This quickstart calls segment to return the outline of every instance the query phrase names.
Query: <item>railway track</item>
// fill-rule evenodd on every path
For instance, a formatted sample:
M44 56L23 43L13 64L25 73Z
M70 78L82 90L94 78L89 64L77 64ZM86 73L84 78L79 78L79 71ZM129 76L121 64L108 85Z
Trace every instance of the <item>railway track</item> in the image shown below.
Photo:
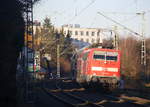
M127 100L127 99L114 96L108 95L104 95L107 97L118 100L122 100L129 104L130 106L131 104L131 107L133 106L132 105L136 107L150 107L150 105L144 105L140 104Z
M70 107L104 107L104 106L96 104L87 100L85 100L79 97L66 93L60 91L60 93L58 94L49 92L45 89L43 90L49 95L53 97L63 103Z
M79 92L75 93L72 93L76 95L78 94L80 97L80 95L85 96L86 100L94 102L96 104L100 104L104 106L105 107L150 107L150 105L147 105L139 104L135 101L133 99L133 101L125 99L126 98L121 98L116 96L105 94L100 94L100 95L96 93L97 94L91 93L94 95L90 96L92 95L83 95L85 94L84 92L80 92L80 93Z
M113 100L124 101L127 105L128 103L129 107L131 106L131 107L135 106L133 107L150 107L150 104L148 105L139 104L134 101L128 100L124 98L118 97L114 95L107 94L103 94L103 96L107 97L105 98L115 99ZM94 104L99 104L97 103L94 101L89 100L92 102L95 102ZM130 89L129 89L129 91L135 91ZM87 99L86 99L86 100L90 101ZM104 100L100 101L103 102L103 101ZM66 93L69 94L71 93ZM97 96L96 94L95 97ZM73 95L72 93L71 95ZM86 98L88 98L87 96ZM101 97L102 97L102 96L101 95Z
M47 95L64 104L67 106L72 107L121 107L150 107L150 105L147 105L139 104L134 101L128 100L124 98L119 97L116 95L106 94L98 93L100 94L95 93L90 93L93 95L91 97L90 94L89 96L90 92L84 90L82 91L77 90L75 91L69 91L76 88L72 86L75 84L73 83L66 83L66 81L64 85L63 81L64 82L63 80L56 81L58 81L54 84L53 84L55 88L52 90L47 87L42 88ZM118 101L123 101L119 103L118 102ZM68 89L71 88L70 90ZM77 88L79 88L78 86ZM97 99L99 100L96 100Z
M50 89L46 88L42 88L43 91L48 95L56 99L57 100L58 100L63 103L70 107L104 107L104 106L96 104L90 101L86 100L82 98L69 93L65 92L59 87L57 83L56 84L57 92L52 92L48 90Z

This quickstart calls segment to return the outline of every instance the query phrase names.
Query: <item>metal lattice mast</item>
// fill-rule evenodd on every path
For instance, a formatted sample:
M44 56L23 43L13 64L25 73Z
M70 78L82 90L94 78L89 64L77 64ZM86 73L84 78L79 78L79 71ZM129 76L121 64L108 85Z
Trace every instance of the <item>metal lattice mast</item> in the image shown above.
M26 90L25 95L25 99L27 103L33 103L34 101L33 86L32 82L33 82L34 76L34 53L33 49L34 49L33 43L34 45L33 30L33 0L26 0L24 4L25 4L25 14L24 12L25 16L25 80L26 84L25 88L26 88L25 92ZM33 70L32 69L33 72L29 72L29 65L30 67L29 63L31 64L32 62L32 68Z
M60 78L60 43L59 45L60 39L59 41L60 37L60 34L57 33L56 35L57 41L57 78Z
M145 66L146 66L146 43L144 38L142 39L141 52L141 64Z
M118 35L116 31L117 30L117 26L114 26L114 30L113 30L115 34L114 36L113 45L115 49L119 49L119 39Z
M145 12L141 12L143 13L137 13L138 15L142 15L142 35L141 33L142 38L141 51L141 63L143 67L143 70L145 74L147 81L149 78L148 73L146 69L146 43L144 35L145 37L145 19L144 15L145 17Z
M145 30L145 17L144 19L145 12L141 12L143 13L138 13L136 14L141 14L142 16L142 39L141 52L141 64L145 66L146 66L146 47L144 35L145 35L144 28Z

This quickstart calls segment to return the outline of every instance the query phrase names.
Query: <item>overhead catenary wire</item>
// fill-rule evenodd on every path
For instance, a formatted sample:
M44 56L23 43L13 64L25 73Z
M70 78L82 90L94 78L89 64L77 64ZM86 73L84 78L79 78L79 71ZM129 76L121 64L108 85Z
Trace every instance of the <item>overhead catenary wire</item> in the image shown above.
M88 8L97 0L92 0L91 2L80 11L79 11L78 15L76 12L76 15L69 20L68 23L69 23L74 20L74 19L80 15Z
M138 33L134 31L122 24L107 16L100 12L96 12L100 15L101 15L107 19L113 22L127 30L131 32L140 37L141 37L143 36Z
M145 66L145 73L146 71L146 48L144 36L144 30L143 32L144 28L142 29L142 34L141 35L138 33L125 26L118 22L114 20L109 17L108 17L102 13L100 12L97 13L101 15L102 15L102 16L111 21L122 27L127 30L142 38L141 52L141 64ZM144 22L144 16L145 12L141 13L135 13L138 15L142 15L142 19ZM143 26L144 27L144 25L142 22Z

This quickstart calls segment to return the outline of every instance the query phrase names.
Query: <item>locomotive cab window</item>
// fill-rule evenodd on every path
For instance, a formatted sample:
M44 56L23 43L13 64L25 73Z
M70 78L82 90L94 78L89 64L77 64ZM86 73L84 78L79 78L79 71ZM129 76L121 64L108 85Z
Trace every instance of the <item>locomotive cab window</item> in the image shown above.
M106 56L106 60L108 60L117 61L117 56Z
M99 51L94 51L93 59L98 60L105 60L105 53L107 52Z
M110 52L98 51L94 51L93 59L98 60L102 60L113 61L117 61L118 53L116 52Z
M118 53L116 52L107 52L106 60L117 61Z

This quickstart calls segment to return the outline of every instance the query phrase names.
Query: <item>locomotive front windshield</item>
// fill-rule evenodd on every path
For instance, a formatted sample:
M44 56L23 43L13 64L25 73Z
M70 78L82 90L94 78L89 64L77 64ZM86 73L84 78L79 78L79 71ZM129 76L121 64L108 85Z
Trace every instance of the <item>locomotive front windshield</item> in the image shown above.
M98 60L104 60L117 61L117 60L118 56L117 58L118 54L117 52L113 52L99 51L94 51L93 59Z

